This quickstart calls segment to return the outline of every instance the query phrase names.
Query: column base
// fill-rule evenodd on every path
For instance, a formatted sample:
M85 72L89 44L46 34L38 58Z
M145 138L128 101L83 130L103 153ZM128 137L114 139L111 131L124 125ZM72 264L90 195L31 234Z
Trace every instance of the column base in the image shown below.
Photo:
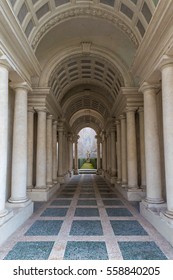
M37 184L34 189L47 189L47 186L45 185L41 186L37 186Z
M111 184L115 184L116 182L116 177L115 176L111 176L110 181Z
M173 218L169 218L165 215L167 207L166 208L166 203L160 204L160 208L158 203L156 208L149 208L145 201L142 201L140 204L140 214L153 225L162 236L173 246Z
M48 201L56 192L60 187L60 184L58 183L54 185L50 188L43 189L39 188L35 188L28 190L27 191L28 196L29 196L32 201Z
M151 209L154 211L158 212L158 209L160 212L160 209L166 209L166 203L163 201L159 203L154 203L149 200L148 201L146 197L143 201L142 199L142 203L146 208Z
M117 178L116 184L121 184L122 183L121 179L119 179Z
M123 188L121 184L115 184L115 188L123 195L123 197L129 201L140 201L145 198L146 194L142 189L136 188L128 189L127 185L126 184Z
M53 182L47 182L47 187L49 188L53 187Z
M4 243L10 236L12 234L31 216L33 212L33 203L30 199L25 205L24 207L16 207L16 205L12 204L7 202L6 205L7 211L8 209L8 214L4 217L4 221L0 219L1 230L0 231L0 245Z
M165 201L161 198L154 198L156 199L147 197L145 199L146 203L148 203L148 205L152 204L150 205L154 205L157 204L155 205L159 204L163 204L164 202Z
M32 189L33 187L33 185L29 185L31 186L27 186L27 189Z
M0 211L0 218L1 218L5 217L8 213L8 210L6 209L4 209Z
M167 211L163 212L163 216L167 221L173 225L173 212L171 211L165 210Z
M58 176L58 183L63 184L65 181L64 176Z
M16 197L16 199L12 197L8 199L8 202L12 204L17 206L18 207L23 207L18 205L22 205L26 203L27 201L28 203L29 198L27 197L22 198L18 199Z
M9 209L12 209L23 208L30 204L31 203L31 199L28 197L26 201L20 202L15 203L17 202L12 203L14 202L9 202L9 200L6 204Z
M6 223L10 218L11 220L11 218L13 215L13 211L9 209L7 210L6 208L5 210L0 212L0 226L1 226Z
M127 187L127 182L121 182L121 187L123 188L127 188L128 186Z

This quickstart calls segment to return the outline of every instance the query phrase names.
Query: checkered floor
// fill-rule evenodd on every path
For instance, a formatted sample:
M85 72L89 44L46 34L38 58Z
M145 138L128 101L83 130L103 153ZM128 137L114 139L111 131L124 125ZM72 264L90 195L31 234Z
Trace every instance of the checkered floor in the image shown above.
M138 205L128 202L107 183L99 175L79 175L74 177L65 185L60 188L56 196L46 203L40 202L35 203L35 211L31 218L20 228L14 233L0 249L0 259L13 260L44 260L48 259L55 260L115 260L158 260L173 259L173 247L139 214Z

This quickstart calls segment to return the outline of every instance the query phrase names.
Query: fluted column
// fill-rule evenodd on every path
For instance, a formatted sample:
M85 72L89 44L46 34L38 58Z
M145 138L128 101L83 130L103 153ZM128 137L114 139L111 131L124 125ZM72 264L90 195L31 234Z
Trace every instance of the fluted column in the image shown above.
M172 219L173 219L173 131L172 127L173 123L173 60L168 57L167 57L163 59L162 66L161 71L162 69L162 95L163 117L163 124L164 146L165 168L166 189L167 205L167 210L165 213L166 216Z
M11 86L14 88L15 92L14 116L13 131L13 136L12 159L12 170L11 191L11 196L9 200L10 203L22 203L28 200L26 192L27 184L27 94L29 89L26 83L21 83L19 84L12 84Z
M142 107L140 107L138 111L139 117L139 125L140 141L140 160L141 176L141 188L145 188L146 186L146 176L145 159L145 151L144 134L144 108Z
M36 188L46 188L46 118L47 114L45 109L43 108L42 110L41 108L37 110L38 115L37 128L37 143L36 162Z
M53 141L52 132L53 134L52 127L52 115L47 115L47 121L46 140L46 166L47 174L46 178L47 182L47 186L51 187L53 184Z
M127 148L126 131L126 119L124 115L122 115L120 116L121 130L121 162L122 166L121 164L122 178L122 186L126 186L127 184Z
M6 194L7 170L8 152L8 94L8 86L9 68L5 61L0 60L0 218L6 216L8 212L5 208Z
M138 184L137 162L137 152L136 137L136 133L135 114L136 108L131 108L126 111L127 129L127 165L128 183L128 188L132 189L133 188L137 188Z
M52 157L52 161L53 167L52 166L53 171L53 175L52 173L53 178L53 182L56 183L57 183L57 170L58 172L57 168L58 170L57 161L57 121L53 121L52 132L52 136L53 140L52 138L53 144L52 153L53 153Z
M160 150L159 139L158 126L157 113L156 96L158 89L158 85L152 85L144 83L140 89L144 94L144 121L145 141L145 145L146 167L146 200L148 203L155 204L162 203L163 201L162 195L161 174L161 167Z
M122 174L121 169L122 169L121 156L121 132L120 121L117 120L116 123L117 139L117 183L120 183L121 181Z
M58 177L62 178L63 176L64 178L63 165L63 155L64 157L63 152L63 133L64 131L63 122L60 121L58 124Z
M33 144L34 138L34 114L35 112L33 108L28 108L28 129L27 146L27 188L33 188L33 155L34 142Z

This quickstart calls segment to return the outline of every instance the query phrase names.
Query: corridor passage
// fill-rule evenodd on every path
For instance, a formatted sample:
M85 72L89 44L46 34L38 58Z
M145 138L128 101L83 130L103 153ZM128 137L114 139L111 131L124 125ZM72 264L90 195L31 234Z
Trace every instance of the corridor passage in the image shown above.
M138 205L128 202L118 193L100 176L87 174L75 176L66 184L62 185L55 196L48 202L43 203L39 202L35 203L35 211L31 218L20 228L14 233L0 249L0 259L15 260L44 260L48 259L53 260L75 260L79 259L84 260L120 260L124 259L129 260L156 260L173 259L173 247L139 214Z

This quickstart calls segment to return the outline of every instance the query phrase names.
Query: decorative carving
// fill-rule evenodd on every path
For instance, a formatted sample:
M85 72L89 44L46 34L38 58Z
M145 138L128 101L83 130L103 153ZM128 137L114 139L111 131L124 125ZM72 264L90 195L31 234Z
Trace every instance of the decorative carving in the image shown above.
M84 7L78 8L80 7L75 7L58 14L45 23L38 31L35 36L31 44L33 49L36 49L41 39L44 35L47 32L55 26L60 23L70 18L73 18L81 16L92 16L100 18L103 18L109 21L110 21L126 33L137 49L139 45L139 43L135 35L128 25L115 15L115 14L100 8Z
M91 42L81 42L82 50L83 54L90 54L91 44Z

